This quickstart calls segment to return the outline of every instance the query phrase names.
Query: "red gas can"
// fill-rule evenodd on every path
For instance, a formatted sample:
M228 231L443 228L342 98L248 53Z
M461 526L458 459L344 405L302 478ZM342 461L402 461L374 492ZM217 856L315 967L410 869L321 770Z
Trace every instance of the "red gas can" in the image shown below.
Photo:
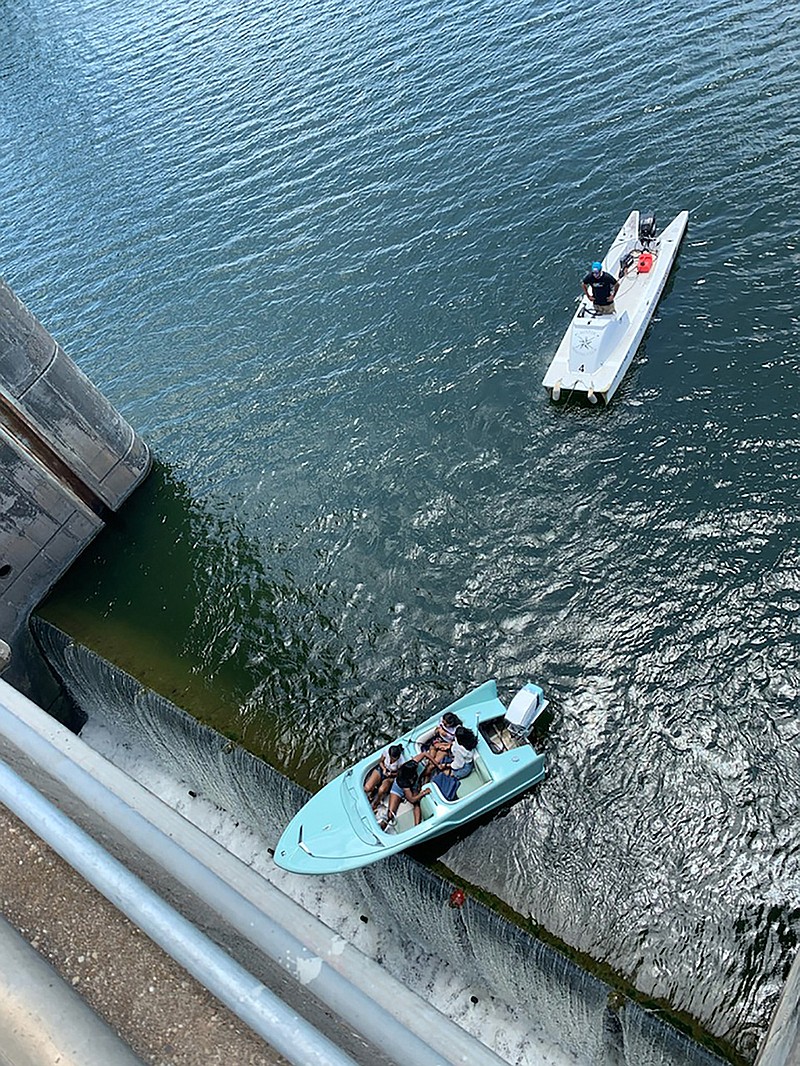
M639 256L638 260L637 269L639 273L646 273L650 271L653 263L653 254L644 250Z

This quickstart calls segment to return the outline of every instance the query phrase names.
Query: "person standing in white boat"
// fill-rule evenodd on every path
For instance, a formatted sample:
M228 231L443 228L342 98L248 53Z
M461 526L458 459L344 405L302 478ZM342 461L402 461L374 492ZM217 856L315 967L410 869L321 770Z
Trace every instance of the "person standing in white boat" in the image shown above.
M592 302L596 312L602 314L612 314L615 309L614 301L620 282L611 274L603 270L601 261L594 261L590 271L582 280L584 292Z

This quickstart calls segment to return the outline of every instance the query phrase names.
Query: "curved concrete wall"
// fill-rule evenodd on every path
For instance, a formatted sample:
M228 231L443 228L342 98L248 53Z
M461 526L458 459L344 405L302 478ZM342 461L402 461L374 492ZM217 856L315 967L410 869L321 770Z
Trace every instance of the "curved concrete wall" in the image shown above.
M59 689L39 658L28 631L30 613L104 525L107 516L118 508L149 471L151 459L148 447L5 284L0 279L0 635L14 651L7 676L22 690L50 709L59 699Z
M148 470L150 461L149 450L129 425L87 378L4 282L0 281L0 392L34 436L44 440L49 447L92 493L111 509L118 507Z

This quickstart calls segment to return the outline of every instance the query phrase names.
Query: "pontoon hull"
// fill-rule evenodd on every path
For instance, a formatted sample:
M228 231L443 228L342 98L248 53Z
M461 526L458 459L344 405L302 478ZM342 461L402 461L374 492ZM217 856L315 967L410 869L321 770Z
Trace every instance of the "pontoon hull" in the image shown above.
M688 222L688 211L680 212L660 235L644 246L639 240L639 211L634 211L629 216L611 246L603 262L604 269L618 278L620 271L620 261L629 253L650 252L653 264L648 272L639 272L635 266L622 277L615 302L615 312L611 315L596 315L588 297L583 297L543 380L543 386L555 402L576 393L596 402L599 398L608 403L618 388L634 357L666 283Z

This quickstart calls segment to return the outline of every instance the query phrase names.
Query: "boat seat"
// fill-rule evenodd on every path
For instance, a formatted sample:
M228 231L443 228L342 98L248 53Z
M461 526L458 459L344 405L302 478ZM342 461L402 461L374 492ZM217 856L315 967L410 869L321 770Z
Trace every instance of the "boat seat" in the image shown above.
M473 770L467 777L460 779L457 794L455 800L444 800L448 803L457 803L464 798L489 783L492 779L482 760L480 755L476 754L474 760ZM424 804L431 801L426 797L422 800L423 810L423 816L425 815Z
M419 754L422 749L423 744L432 739L436 731L436 727L435 726L418 737L416 739L413 743L413 755Z
M480 755L476 754L474 760L474 766L472 771L467 777L460 780L458 791L455 802L456 802L480 788L492 780L484 764Z
M459 801L492 781L491 777L480 755L476 753L472 772L467 777L460 780L458 792L455 800L446 802L458 803ZM403 800L399 806L392 827L392 832L401 833L413 827L414 822L412 805ZM434 814L437 800L428 795L422 798L420 805L423 822Z

